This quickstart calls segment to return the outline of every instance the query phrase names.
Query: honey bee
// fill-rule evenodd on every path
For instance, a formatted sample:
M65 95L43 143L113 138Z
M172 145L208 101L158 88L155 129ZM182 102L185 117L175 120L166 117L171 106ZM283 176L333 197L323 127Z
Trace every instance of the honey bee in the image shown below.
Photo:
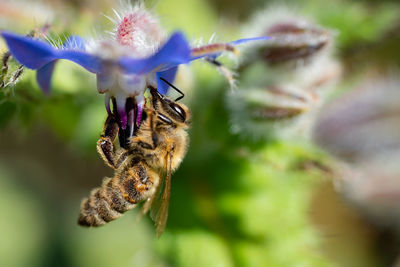
M128 148L120 148L115 151L113 144L119 130L116 117L111 114L106 121L103 133L97 143L97 148L99 153L108 166L116 170L113 178L105 178L101 186L92 190L89 197L82 200L78 224L85 226L100 226L121 216L125 212L135 207L138 203L145 201L142 210L142 215L151 210L150 215L156 225L157 236L161 235L166 225L169 204L171 183L171 173L179 167L187 151L188 143L188 137L187 130L189 126L191 114L189 110L185 105L176 103L184 94L175 88L183 95L174 101L161 94L155 88L149 87L151 95L149 106L146 105L142 122L134 135L130 138Z

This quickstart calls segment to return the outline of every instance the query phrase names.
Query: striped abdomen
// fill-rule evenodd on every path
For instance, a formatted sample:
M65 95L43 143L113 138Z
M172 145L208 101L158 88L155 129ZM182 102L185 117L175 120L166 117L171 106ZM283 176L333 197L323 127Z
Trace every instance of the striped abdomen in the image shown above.
M155 183L158 183L158 174L153 171L143 162L139 162L132 166L126 166L123 170L119 172L112 178L106 178L103 182L102 186L93 190L88 198L86 198L82 201L78 224L85 226L101 226L112 220L116 219L128 210L134 208L137 203L148 198L154 193L156 185Z

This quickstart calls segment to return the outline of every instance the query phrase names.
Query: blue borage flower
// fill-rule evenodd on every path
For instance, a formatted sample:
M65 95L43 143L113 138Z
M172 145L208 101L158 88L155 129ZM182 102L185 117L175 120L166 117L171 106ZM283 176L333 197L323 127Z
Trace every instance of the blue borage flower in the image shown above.
M173 33L163 46L154 54L146 58L134 58L126 56L113 59L105 59L100 56L86 52L85 42L82 38L75 36L69 38L62 47L57 48L43 41L20 35L9 32L2 32L1 34L7 44L12 55L22 64L28 68L37 70L37 79L38 83L44 92L49 92L51 77L57 60L62 59L73 61L93 73L97 74L98 87L99 93L105 93L109 88L113 86L113 72L115 71L124 76L124 82L133 87L139 83L144 81L137 81L138 76L155 76L157 82L155 86L161 94L165 94L169 86L159 79L162 77L170 82L174 81L178 65L189 63L190 61L206 57L216 58L225 50L232 51L236 51L234 46L245 42L268 39L268 37L263 37L242 39L228 43L220 43L212 44L192 49L182 32L177 32ZM122 116L121 127L126 128L126 119ZM149 84L142 83L140 85L142 93ZM110 112L109 103L106 108ZM129 97L129 91L124 98ZM119 96L115 96L119 101Z
M37 70L36 76L38 83L44 92L49 92L51 79L56 62L61 59L69 60L78 64L90 72L95 73L97 77L97 85L99 93L105 94L105 104L108 113L117 115L121 129L133 128L139 125L144 104L144 91L150 86L158 89L161 94L167 93L169 86L161 78L173 83L176 75L178 66L202 58L214 59L226 51L236 52L235 46L246 42L269 39L268 37L246 38L227 43L214 43L192 49L184 34L179 31L174 32L167 38L157 23L156 18L140 7L134 7L130 13L118 17L117 26L113 40L87 41L77 36L72 36L60 47L54 46L42 40L15 34L10 32L1 32L1 36L5 39L11 53L19 62L28 68ZM110 98L113 103L113 112L110 107Z

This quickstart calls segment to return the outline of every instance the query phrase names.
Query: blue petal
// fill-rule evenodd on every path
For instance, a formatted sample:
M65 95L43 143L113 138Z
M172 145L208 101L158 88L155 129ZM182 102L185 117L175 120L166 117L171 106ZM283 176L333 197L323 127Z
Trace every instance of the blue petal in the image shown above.
M145 59L123 58L119 59L119 63L125 73L134 74L142 74L149 73L155 71L163 71L180 64L184 64L190 62L190 56L191 50L189 44L186 39L182 32L175 32L165 44L161 48L156 54Z
M257 41L261 41L270 39L270 37L268 36L260 36L262 37L246 38L245 38L237 40L230 42L228 43L232 45L237 45L248 42Z
M165 71L156 73L157 79L157 86L158 91L162 94L166 94L170 86L159 78L163 78L172 84L174 82L178 67L176 66L177 67L173 67Z
M22 64L27 67L32 69L36 69L40 68L57 58L57 50L52 46L44 42L29 37L18 35L8 32L2 32L1 35L5 40L7 44L12 55Z
M78 64L83 67L87 70L93 73L100 73L105 69L103 69L105 61L100 58L100 57L93 55L89 54L85 52L73 50L59 50L57 56L58 59L64 59L72 61Z
M74 36L70 36L65 42L64 41L63 48L68 49L72 49L76 50L85 51L85 40L79 36L73 35Z
M28 37L6 32L1 33L7 44L11 53L20 63L29 68L34 69L38 69L56 59L64 59L72 61L80 65L91 72L97 73L101 72L103 65L103 61L98 57L85 52L76 49L82 49L84 44L82 39L78 37L72 37L65 47L70 49L57 49L45 42Z
M36 77L39 85L44 92L44 93L48 94L50 91L50 86L52 74L55 66L56 60L47 64L41 68L37 70Z
M215 50L208 53L206 49L202 54L194 56L191 57L191 61L202 58L207 57L216 58L220 56L223 52L227 50L228 49L224 48L223 44L221 44L221 49L217 51L215 51ZM266 36L260 36L262 37L246 38L245 38L226 43L227 45L234 46L242 44L248 42L260 41L264 41L270 39L270 37ZM214 44L210 44L203 47L211 46Z

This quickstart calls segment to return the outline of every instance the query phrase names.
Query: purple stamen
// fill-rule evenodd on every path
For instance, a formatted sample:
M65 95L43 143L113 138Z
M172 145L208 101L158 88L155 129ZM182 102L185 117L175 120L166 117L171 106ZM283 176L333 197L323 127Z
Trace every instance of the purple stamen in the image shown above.
M120 122L121 129L125 130L126 129L128 120L127 115L125 108L125 105L122 106L124 107L118 106L117 109L118 115Z
M111 95L107 94L105 96L105 105L107 112L109 116L113 113L111 113L110 102L110 96Z
M144 104L143 102L142 104L138 104L137 107L137 109L136 124L138 128L141 122L143 112Z
M126 106L127 122L127 126L126 130L127 134L127 138L129 138L133 136L135 128L135 108L134 99L132 98L128 98L126 101Z

